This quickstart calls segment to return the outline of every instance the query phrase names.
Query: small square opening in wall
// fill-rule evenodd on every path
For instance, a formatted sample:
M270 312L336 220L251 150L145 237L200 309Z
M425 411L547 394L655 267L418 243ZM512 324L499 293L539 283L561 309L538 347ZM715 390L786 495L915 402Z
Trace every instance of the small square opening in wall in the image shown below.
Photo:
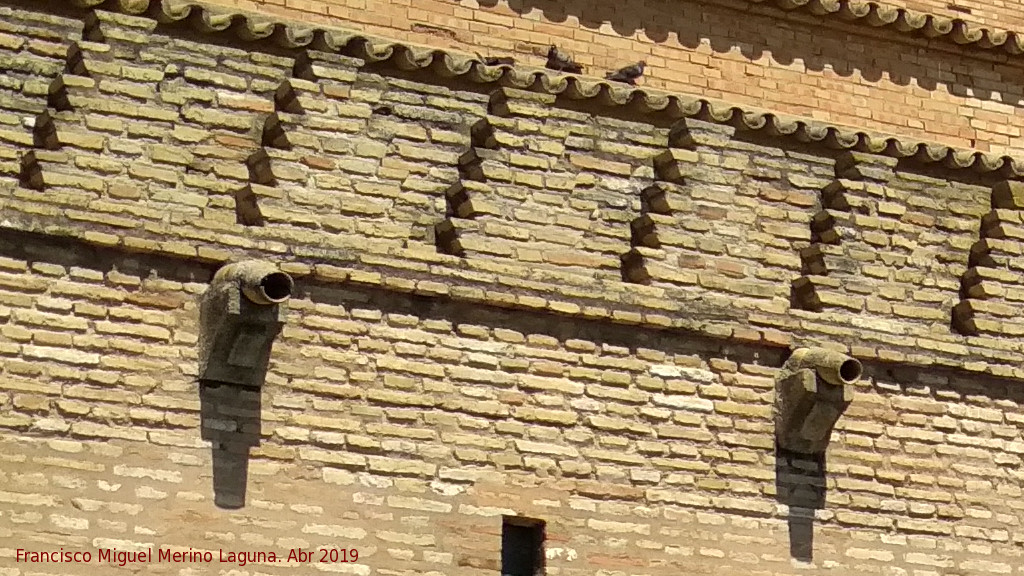
M504 516L502 530L502 568L501 572L503 576L543 576L545 572L545 554L544 550L545 534L545 522L541 520L510 516Z

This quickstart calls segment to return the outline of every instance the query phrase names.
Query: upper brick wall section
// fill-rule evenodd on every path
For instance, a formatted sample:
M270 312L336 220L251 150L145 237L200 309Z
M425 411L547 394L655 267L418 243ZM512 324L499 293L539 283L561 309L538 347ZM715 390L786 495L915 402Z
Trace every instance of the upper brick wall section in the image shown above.
M661 2L632 5L624 12L622 2L607 0L568 3L422 0L418 2L349 0L280 1L216 0L219 4L323 24L343 25L420 44L499 55L511 54L524 63L541 66L548 44L555 43L572 53L595 77L645 57L649 66L642 86L701 95L837 123L914 136L947 144L1001 153L1018 151L1023 120L1018 109L1024 93L1016 36L1004 31L1024 29L1017 8L971 7L972 15L928 2L906 2L903 8L919 11L909 15L892 4L835 1L730 3ZM948 19L957 18L975 25L967 29ZM801 6L787 13L778 6Z
M1024 4L1018 0L1001 1L979 0L887 0L888 4L899 7L938 15L949 18L955 18L989 27L1016 30L1024 29Z
M1010 263L1019 252L1022 198L1019 163L892 138L870 136L695 99L593 83L533 70L502 68L342 32L305 35L282 25L265 26L193 12L188 21L224 43L248 39L243 48L216 44L161 24L189 15L183 11L158 13L155 19L95 10L64 18L11 9L16 38L4 57L12 78L0 96L0 225L3 229L72 238L85 243L216 266L241 255L281 259L299 281L341 283L674 331L688 331L776 348L829 343L860 358L923 365L938 364L1002 376L1022 376L1021 325L1015 321L1021 279Z
M219 4L247 10L290 15L301 14L314 18L323 17L363 22L369 25L400 28L403 23L443 24L436 15L456 15L461 11L500 6L510 6L523 13L533 11L550 13L553 7L542 0L530 0L510 3L506 0L431 0L411 5L407 2L391 0L309 0L300 2L283 0L214 0ZM883 12L899 10L933 16L940 20L955 20L990 29L1015 30L1024 29L1024 4L1018 0L995 2L979 0L749 0L734 2L712 0L712 3L740 7L745 4L777 6L787 10L807 9L817 15L844 12L852 17L868 10ZM606 10L604 3L577 0L558 3L558 8L568 14L579 14L582 9ZM645 9L640 2L629 6L630 12ZM685 2L681 0L673 0L671 9L679 9ZM593 14L588 19L596 21L598 14Z

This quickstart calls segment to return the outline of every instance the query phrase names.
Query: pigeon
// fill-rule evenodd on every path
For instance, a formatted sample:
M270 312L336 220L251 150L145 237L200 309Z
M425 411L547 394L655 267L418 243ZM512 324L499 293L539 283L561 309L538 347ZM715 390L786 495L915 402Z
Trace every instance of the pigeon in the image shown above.
M515 59L512 57L485 57L478 52L476 54L481 62L488 66L506 65L513 66L515 65Z
M636 80L642 76L645 69L646 61L641 61L633 65L622 68L614 72L608 73L605 78L610 81L623 82L635 86Z
M555 45L551 45L547 54L547 61L545 67L552 70L561 71L577 74L582 73L583 67L576 63L571 56L560 51Z

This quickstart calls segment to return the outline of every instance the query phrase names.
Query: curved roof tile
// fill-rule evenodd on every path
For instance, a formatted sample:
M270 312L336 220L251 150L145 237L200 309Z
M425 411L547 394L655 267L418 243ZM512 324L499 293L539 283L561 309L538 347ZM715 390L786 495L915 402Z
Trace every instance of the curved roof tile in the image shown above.
M818 143L833 149L852 150L941 164L951 169L972 169L979 172L1004 172L1006 177L1024 177L1024 164L1014 158L874 133L725 103L707 98L675 94L525 66L486 66L474 56L394 41L349 30L320 28L271 20L266 17L210 7L186 0L115 0L115 7L124 13L149 16L163 23L187 21L193 28L209 33L232 31L245 41L270 41L286 48L307 48L340 53L374 63L387 62L405 70L428 69L444 78L462 77L478 83L499 85L563 96L572 100L595 100L608 106L627 106L640 113L660 113L672 118L695 118L734 126L740 130L763 131L769 135L793 137L804 143ZM1024 53L1024 39L1011 32L972 28L967 23L860 0L751 0L760 3L771 3L788 10L802 9L818 15L833 15L846 20L861 20L872 26L893 26L904 32L919 31L930 37L949 35L957 43L999 46L1014 54ZM100 6L105 0L72 0L81 8Z
M928 38L946 38L960 45L974 45L983 49L1001 49L1010 54L1017 55L1024 52L1024 37L1016 32L983 27L958 18L950 18L863 0L748 0L757 4L769 4L788 11L802 10L815 15L833 17L846 22L862 23L874 27L891 27L901 33L918 33Z
M827 17L874 27L890 27L901 33L916 33L928 38L944 38L961 45L972 45L985 50L1000 49L1012 55L1024 54L1024 35L1018 32L989 28L960 19L925 13L865 0L748 0L754 4L769 5L788 11L804 11L816 16ZM147 14L163 22L179 21L191 17L194 25L207 31L221 31L236 26L240 35L253 40L278 36L284 45L304 46L309 44L308 36L313 30L302 30L258 17L206 6L187 0L114 0L113 6L128 14ZM72 0L79 7L94 8L108 0Z

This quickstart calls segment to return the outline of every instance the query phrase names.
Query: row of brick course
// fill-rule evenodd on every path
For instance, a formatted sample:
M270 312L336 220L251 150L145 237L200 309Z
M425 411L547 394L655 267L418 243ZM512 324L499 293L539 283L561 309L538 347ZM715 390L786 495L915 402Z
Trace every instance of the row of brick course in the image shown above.
M282 6L269 2L222 0L222 5L265 12L280 17L300 17L315 24L354 26L376 34L427 45L516 56L522 62L540 66L548 45L553 42L570 51L595 77L644 57L648 64L643 86L698 94L844 124L1003 153L1019 150L1014 142L1022 127L1016 112L1021 95L1020 68L1015 57L997 56L945 40L933 40L861 24L835 24L835 18L819 17L797 11L792 14L766 5L666 2L632 8L626 17L612 2L550 5L526 3L513 8L504 2L461 3L438 0L422 2L413 7L393 2L377 2L368 10L363 2L311 2ZM947 7L907 4L908 8L970 20L971 16ZM1000 27L1016 30L1020 20L1008 19ZM800 46L814 46L814 53L802 53ZM1014 15L1019 7L1014 4L1005 9Z
M712 116L671 122L636 105L604 90L580 100L399 70L313 49L280 55L210 43L157 28L152 20L100 12L61 19L18 9L5 32L25 41L4 44L0 62L12 70L0 101L0 571L94 575L97 565L15 565L16 549L164 548L286 553L291 547L358 549L354 564L264 563L236 567L245 573L467 574L499 570L502 514L547 519L549 574L800 574L812 566L844 574L904 574L942 570L973 574L1013 574L1020 566L1022 401L1019 340L1001 326L984 335L951 331L954 309L965 298L1013 307L1012 274L961 294L961 282L999 267L1015 248L1018 189L1002 170L961 170L957 164L833 149L814 139L806 146ZM242 256L270 259L296 278L296 288L262 391L197 384L198 298L221 263ZM822 462L776 453L772 418L775 378L789 346L813 343L843 350L864 360L866 372ZM538 259L627 256L623 272L562 259L538 265ZM445 254L445 224L481 251ZM817 301L793 299L793 281L820 279ZM159 566L170 573L217 574L236 565Z
M959 0L952 2L933 0L899 0L873 1L841 0L749 0L745 3L711 2L740 9L767 6L802 12L808 12L824 21L834 18L859 21L869 26L890 25L902 12L907 23L904 33L929 25L940 29L940 35L953 35L955 26L947 26L949 21L966 23L974 30L983 29L995 32L1021 31L1024 27L1017 1L989 3L978 0ZM457 25L454 19L467 17L474 18L474 10L509 6L507 2L495 0L466 0L423 2L409 9L407 5L387 0L358 0L314 0L302 3L283 3L272 0L216 0L213 4L244 10L317 21L359 22L368 25L399 31L415 30L417 24L438 36L444 35L445 26ZM537 11L557 22L556 15L588 16L586 22L595 26L600 24L596 14L584 15L577 11L582 7L571 3L560 7L560 11L539 3L527 3L510 9L522 16ZM475 17L479 22L512 24L516 21L505 14L494 15L487 14ZM591 9L602 15L614 13L604 5L590 5ZM615 20L606 23L617 32L625 32L626 25ZM932 16L930 23L919 23L919 18ZM875 22L868 22L870 14L880 15ZM543 18L538 26L551 30ZM680 10L680 1L671 7ZM907 19L906 12L914 15Z
M772 350L645 330L625 333L601 323L564 323L556 316L515 313L453 303L426 306L416 298L358 289L316 288L294 299L262 393L196 395L194 368L197 324L194 296L209 278L194 267L103 252L53 251L45 238L3 243L3 327L0 331L3 483L0 505L6 562L15 547L63 546L77 551L112 545L127 551L152 546L206 549L280 550L295 547L343 546L360 550L359 573L401 570L456 572L496 568L501 513L549 519L549 566L562 574L617 568L668 574L696 562L699 570L753 569L774 574L790 574L786 525L803 505L815 516L815 563L841 571L882 573L884 568L922 569L929 565L1000 574L1018 563L1020 466L1022 416L1018 388L1011 382L871 364L854 403L840 422L827 457L828 476L807 482L822 482L821 502L812 506L801 473L776 459L771 421L772 379L782 355ZM214 458L202 438L209 432L239 430L254 439L248 462L247 508L234 513L212 509ZM263 566L272 573L287 573L302 566ZM95 567L67 566L65 574L87 573Z
M70 45L63 72L53 64L45 99L22 91L3 100L13 124L3 135L13 146L0 183L8 228L73 236L96 244L220 263L239 251L292 259L287 271L319 280L343 280L429 294L650 325L690 329L778 346L827 340L860 357L943 364L1013 376L1022 353L1000 324L989 325L986 336L954 334L949 328L974 246L998 175L928 176L935 168L903 170L893 158L800 148L764 142L756 135L688 120L670 128L629 118L615 120L562 107L550 97L513 90L486 93L388 77L357 69L358 61L309 50L297 57L271 56L150 33L154 21L102 12L88 20L87 40ZM862 205L841 238L847 255L823 282L839 289L837 310L792 311L790 284L814 266L804 248L821 233L817 203L839 194L843 170L872 171L872 163L883 165L884 183L842 193L880 196ZM482 254L445 254L446 224L463 226L462 242L486 248ZM678 204L674 217L651 213L650 186L676 186L662 202ZM473 220L460 212L466 202L496 213ZM599 287L579 272L592 270L604 265ZM550 209L568 193L564 215ZM936 352L934 359L913 353L918 346ZM850 329L837 344L835 324ZM636 264L647 268L640 278L630 276ZM989 295L1013 301L1013 292ZM494 291L495 282L515 292ZM939 225L942 236L924 232ZM32 101L28 114L16 107Z

